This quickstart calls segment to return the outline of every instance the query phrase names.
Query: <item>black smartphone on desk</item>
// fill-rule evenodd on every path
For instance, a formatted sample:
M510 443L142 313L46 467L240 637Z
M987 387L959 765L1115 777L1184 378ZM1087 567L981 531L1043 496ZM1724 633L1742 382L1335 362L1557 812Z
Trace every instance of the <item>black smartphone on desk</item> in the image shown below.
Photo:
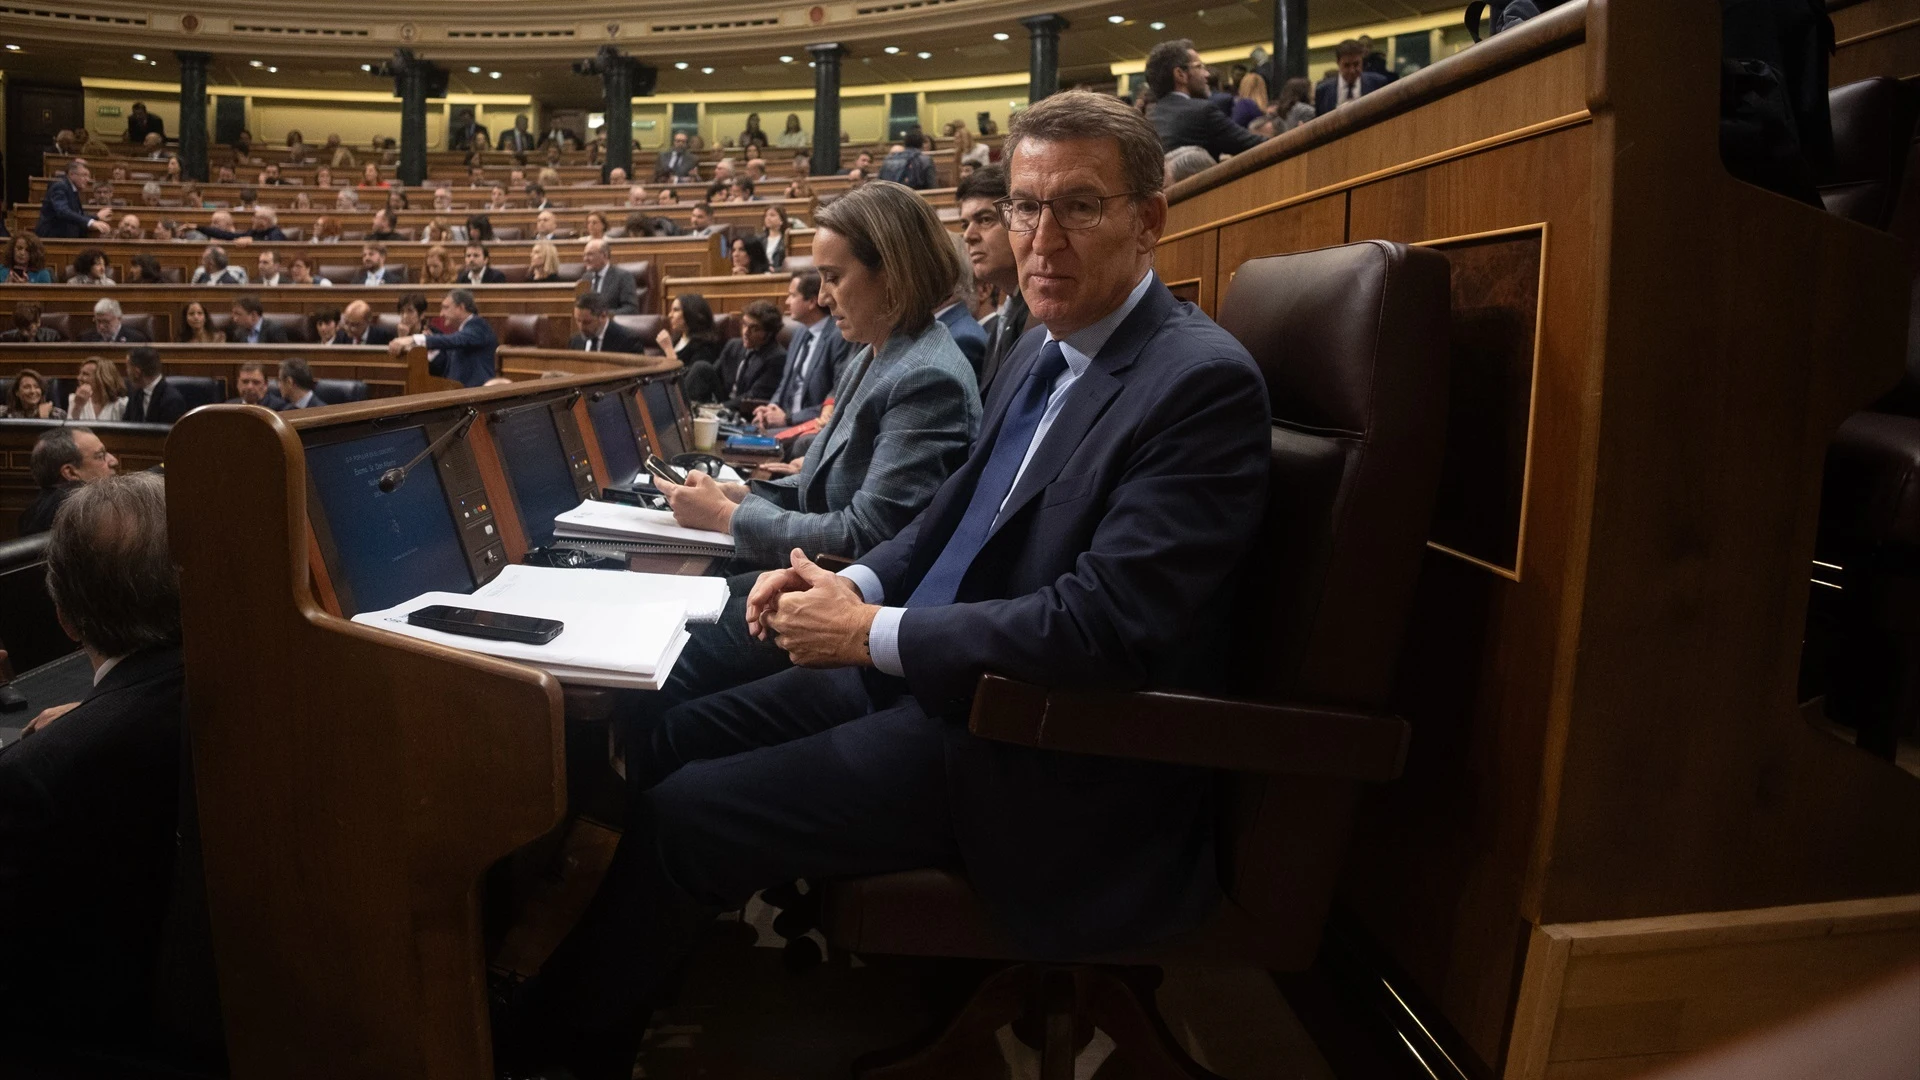
M561 621L434 604L408 614L409 624L451 634L540 645L548 644L563 631L565 625Z

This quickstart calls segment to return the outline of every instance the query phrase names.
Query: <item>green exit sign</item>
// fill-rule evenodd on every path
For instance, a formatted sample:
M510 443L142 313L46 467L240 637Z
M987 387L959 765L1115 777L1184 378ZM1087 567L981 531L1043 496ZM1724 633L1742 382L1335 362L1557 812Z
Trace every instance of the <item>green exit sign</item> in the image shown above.
M121 115L122 111L120 107L116 105L100 105L97 109L98 115L105 117L117 117Z

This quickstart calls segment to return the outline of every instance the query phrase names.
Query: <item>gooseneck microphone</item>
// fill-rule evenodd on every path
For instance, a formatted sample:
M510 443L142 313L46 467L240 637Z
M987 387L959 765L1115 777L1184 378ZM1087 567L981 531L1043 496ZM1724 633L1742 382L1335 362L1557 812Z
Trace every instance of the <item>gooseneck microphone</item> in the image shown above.
M477 410L468 409L465 415L412 459L404 465L386 470L378 480L378 489L384 493L392 493L402 485L411 471L423 461L464 435L478 416Z

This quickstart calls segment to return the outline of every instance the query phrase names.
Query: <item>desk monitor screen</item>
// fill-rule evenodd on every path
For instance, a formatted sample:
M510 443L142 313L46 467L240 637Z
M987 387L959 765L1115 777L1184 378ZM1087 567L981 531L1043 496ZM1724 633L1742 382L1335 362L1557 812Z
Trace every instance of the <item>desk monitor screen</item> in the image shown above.
M377 481L386 470L405 464L429 446L425 427L413 426L305 449L308 476L321 503L335 554L333 569L335 590L347 615L388 608L427 591L469 592L476 586L440 477L429 460L410 472L405 483L392 493L380 492Z
M553 541L554 517L580 504L565 449L559 436L551 405L544 407L521 407L508 411L489 428L501 457L529 547L548 547Z
M650 380L643 384L642 393L648 414L661 445L653 448L656 454L669 460L689 450L679 425L679 416L675 406L672 380L668 378Z
M640 452L641 438L635 427L631 411L631 388L587 395L589 416L599 443L608 475L604 479L606 486L619 487L633 483L641 473L642 463Z

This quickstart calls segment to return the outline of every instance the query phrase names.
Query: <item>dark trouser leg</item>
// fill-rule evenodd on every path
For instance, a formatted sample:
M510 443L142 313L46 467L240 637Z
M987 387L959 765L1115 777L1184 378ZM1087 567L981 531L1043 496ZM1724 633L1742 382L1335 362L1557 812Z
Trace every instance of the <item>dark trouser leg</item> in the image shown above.
M691 948L699 928L714 911L739 905L758 888L802 878L848 876L958 863L947 802L942 721L926 717L910 697L876 713L861 672L794 670L674 709L667 721L709 733L702 741L711 756L677 769L640 798L612 866L592 906L525 993L533 1024L570 1028L557 1038L600 1045L636 1039L644 1009L661 995L666 977Z

